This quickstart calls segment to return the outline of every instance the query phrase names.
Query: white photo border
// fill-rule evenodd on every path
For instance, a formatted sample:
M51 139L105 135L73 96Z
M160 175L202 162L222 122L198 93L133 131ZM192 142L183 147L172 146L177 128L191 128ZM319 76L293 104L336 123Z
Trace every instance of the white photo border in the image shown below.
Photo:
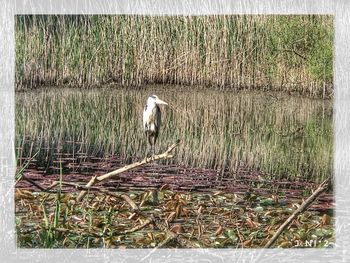
M1 0L0 17L0 196L0 262L78 262L225 262L350 262L350 193L350 73L350 36L349 32L350 24L350 1L346 0L191 0L48 0ZM334 57L334 162L336 213L336 242L334 248L326 249L185 249L49 249L21 249L16 246L14 205L14 176L15 172L14 125L15 56L14 19L16 14L122 14L169 15L184 14L188 15L223 14L325 14L334 15L335 30Z

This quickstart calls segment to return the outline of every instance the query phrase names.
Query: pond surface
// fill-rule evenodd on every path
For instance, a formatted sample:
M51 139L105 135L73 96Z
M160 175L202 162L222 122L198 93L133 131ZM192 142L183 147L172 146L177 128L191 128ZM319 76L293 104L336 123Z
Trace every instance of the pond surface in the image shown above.
M250 92L238 92L176 86L148 86L141 89L135 89L116 87L108 87L85 90L62 87L16 93L16 152L19 166L23 164L27 158L36 154L30 165L47 174L56 174L61 159L73 158L76 169L82 168L84 162L93 158L110 158L116 156L122 159L120 165L144 158L147 148L147 143L142 127L142 111L148 96L155 94L168 103L170 107L162 107L162 125L156 151L161 152L178 139L182 141L173 159L162 164L182 165L188 167L213 169L221 173L231 173L233 177L241 166L257 170L272 178L278 178L319 181L332 174L332 160L333 138L332 123L333 102L329 100L321 100L283 95L278 93Z
M234 92L174 86L150 86L143 89L105 88L85 90L64 88L48 88L16 94L16 151L18 163L18 173L26 176L17 182L15 197L16 212L17 246L25 248L49 247L64 248L152 248L157 247L204 248L262 248L278 228L317 186L316 182L332 174L332 101L287 96L276 93L250 92ZM81 203L76 201L77 186L85 185L92 175L100 175L144 158L148 146L142 127L142 112L147 96L154 94L169 103L169 107L162 107L163 122L156 152L163 152L179 138L181 142L173 159L149 164L121 174L117 177L95 186ZM312 247L332 247L334 242L333 195L331 190L321 195L306 212L298 217L276 242L275 247L310 247L306 240L312 240ZM62 176L62 188L53 188L48 192L40 191L37 185L46 190ZM130 202L120 197L127 195L141 210L136 213L130 207ZM171 232L179 236L175 240L167 241ZM152 199L157 188L157 203ZM147 223L150 218L155 218L153 223Z

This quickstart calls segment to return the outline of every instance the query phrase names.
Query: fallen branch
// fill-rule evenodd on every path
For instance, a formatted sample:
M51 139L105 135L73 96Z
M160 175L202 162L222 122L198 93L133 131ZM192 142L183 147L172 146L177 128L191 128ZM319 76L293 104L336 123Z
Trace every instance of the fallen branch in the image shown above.
M47 192L45 191L50 192L48 191L39 184L37 183L33 180L29 178L27 178L24 174L21 176L21 180L22 179L28 182L38 188L39 190L43 191Z
M277 231L264 247L266 248L270 248L282 233L298 215L302 213L313 203L320 194L328 188L331 179L327 179L319 185L319 186L307 200L302 203L298 209L294 211L292 215L281 225Z
M36 226L33 228L31 228L26 230L22 230L21 229L20 234L23 235L29 234L33 232L41 229L42 228L38 225Z
M112 193L107 190L96 187L91 187L93 186L88 187L84 185L81 185L77 183L65 182L66 181L58 182L60 181L56 181L52 183L48 188L44 189L46 191L50 190L55 187L60 183L63 185L66 185L74 187L79 190L91 190L101 192L116 198L122 199L128 203L131 207L133 212L134 211L139 210L139 208L131 198L125 194L118 194Z
M166 238L156 246L156 250L157 248L161 248L165 246L172 241L176 239L178 235L170 231L167 231L166 234Z
M120 234L125 234L123 235L135 232L142 229L146 226L152 223L153 221L153 219L149 218L147 218L143 223L139 225L134 227L134 228L127 230L126 230Z
M80 236L91 236L95 237L100 238L107 236L109 236L102 233L96 233L88 231L86 232L82 230L78 231L77 230L69 229L61 227L57 227L59 228L55 228L51 229L51 231L55 231L64 233L65 234L72 234Z
M86 185L82 185L78 183L75 183L63 181L54 181L51 185L46 188L45 191L47 191L51 190L56 187L60 184L68 186L73 187L78 190L92 190L100 192L105 192L110 193L106 190L98 188L100 187L96 187L90 186L92 187L87 187ZM53 193L55 193L54 191Z
M289 49L283 49L280 51L285 52L290 52L295 54L301 58L305 60L306 60L306 57L303 55L299 53L295 50Z
M139 211L139 207L136 204L128 195L124 194L118 194L112 193L106 190L102 189L97 189L97 191L108 194L110 196L122 199L127 202L132 209L133 212L138 211Z
M87 189L88 189L97 183L102 181L113 177L127 171L146 164L155 161L163 159L168 159L173 158L173 154L170 153L178 146L179 142L179 139L178 141L169 147L167 151L161 154L151 157L143 159L145 160L128 165L103 175L96 177L98 176L93 176L86 186ZM77 201L79 202L84 198L87 193L87 190L83 190L78 194Z
M121 194L120 197L121 198L123 198L131 207L133 212L136 211L140 210L139 209L139 208L136 204L130 197L125 194Z

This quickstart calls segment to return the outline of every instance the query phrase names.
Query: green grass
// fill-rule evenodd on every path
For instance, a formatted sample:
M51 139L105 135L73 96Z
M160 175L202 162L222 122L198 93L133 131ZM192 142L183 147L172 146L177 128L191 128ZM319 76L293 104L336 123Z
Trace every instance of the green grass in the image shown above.
M333 134L332 129L332 101L286 96L275 93L215 91L198 87L194 90L189 90L183 87L175 87L150 86L144 89L110 88L86 90L74 89L45 89L37 91L20 92L16 94L16 136L17 158L31 156L38 151L36 158L38 164L47 167L65 153L85 154L89 156L101 156L120 155L127 162L143 159L147 148L147 143L142 126L142 112L145 101L150 94L156 94L171 105L162 109L163 122L156 151L161 152L178 139L182 140L174 158L170 162L179 165L214 168L221 172L224 168L234 172L238 166L243 165L263 171L278 178L321 180L332 175Z
M163 16L107 15L79 16L17 15L16 20L16 79L17 89L32 88L44 85L98 86L102 83L116 83L128 86L139 86L152 83L213 86L229 89L246 89L279 90L302 93L311 96L326 97L332 95L333 85L333 17L320 15L296 15L292 16L260 15L251 16L247 15L203 16Z

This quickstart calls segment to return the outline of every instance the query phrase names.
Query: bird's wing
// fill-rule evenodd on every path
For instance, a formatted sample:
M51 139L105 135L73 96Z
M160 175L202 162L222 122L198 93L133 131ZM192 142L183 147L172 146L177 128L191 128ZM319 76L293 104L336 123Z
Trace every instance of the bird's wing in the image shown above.
M147 130L147 120L148 118L147 105L144 107L143 114L143 124L144 130Z
M153 110L153 112L152 112L155 118L155 131L157 137L158 135L161 124L161 113L160 109L158 105L156 105L156 106Z

